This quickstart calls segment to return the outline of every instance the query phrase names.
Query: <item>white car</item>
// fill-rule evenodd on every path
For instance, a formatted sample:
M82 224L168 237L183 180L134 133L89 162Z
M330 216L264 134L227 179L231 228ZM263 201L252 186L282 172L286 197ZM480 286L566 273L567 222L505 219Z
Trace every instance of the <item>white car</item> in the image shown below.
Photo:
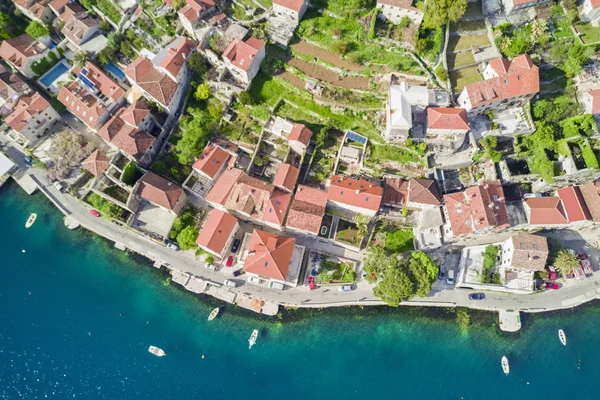
M340 286L338 289L339 292L346 292L354 290L353 286L349 285L343 285L345 286Z
M454 270L449 270L448 273L446 281L448 285L454 285L455 281L454 280Z
M66 190L66 186L61 182L59 181L55 181L53 184L54 187L62 193Z

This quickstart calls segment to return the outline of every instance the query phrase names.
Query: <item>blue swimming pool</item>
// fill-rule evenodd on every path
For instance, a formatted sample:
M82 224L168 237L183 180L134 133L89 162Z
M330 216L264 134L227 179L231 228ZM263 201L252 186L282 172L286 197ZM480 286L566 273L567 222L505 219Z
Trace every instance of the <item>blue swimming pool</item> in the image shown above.
M38 81L44 85L44 86L49 87L62 75L70 69L64 62L61 62L56 65L49 71Z
M109 72L113 74L116 78L120 80L125 79L125 75L121 69L119 69L116 65L112 63L109 63L105 65L105 69Z

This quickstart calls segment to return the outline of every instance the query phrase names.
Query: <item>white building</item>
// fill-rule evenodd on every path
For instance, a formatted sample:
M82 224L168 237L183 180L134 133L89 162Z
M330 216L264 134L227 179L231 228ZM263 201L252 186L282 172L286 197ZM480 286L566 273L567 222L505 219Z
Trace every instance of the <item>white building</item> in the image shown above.
M581 9L581 18L583 21L587 21L591 22L593 26L598 26L600 22L600 0L585 0Z
M424 14L421 10L413 6L413 0L377 0L377 7L380 11L379 15L383 15L385 19L397 25L404 17L408 17L416 26L420 25L423 19Z
M435 100L435 95L433 90L429 89L425 86L409 86L405 81L397 85L391 85L388 92L388 98L386 106L386 126L385 137L388 142L403 141L407 139L413 126L413 112L423 112L427 106L433 104Z
M55 17L55 15L49 6L50 0L13 0L15 7L28 18L44 24L50 24Z
M32 64L38 62L43 58L48 55L48 48L27 34L23 34L23 35L2 41L0 44L0 57L6 61L12 68L19 71L28 78L33 78L37 75L31 69Z
M252 37L244 42L237 40L232 41L222 56L227 69L234 77L238 81L247 89L254 78L258 74L261 65L266 55L265 50L265 43L258 39Z
M38 143L49 130L61 117L42 96L36 92L31 95L23 96L19 99L12 112L5 119L5 123L11 128L8 135L24 148L33 146Z
M300 22L308 6L308 0L273 0L273 13L277 15L282 15L287 16L294 20L297 24Z

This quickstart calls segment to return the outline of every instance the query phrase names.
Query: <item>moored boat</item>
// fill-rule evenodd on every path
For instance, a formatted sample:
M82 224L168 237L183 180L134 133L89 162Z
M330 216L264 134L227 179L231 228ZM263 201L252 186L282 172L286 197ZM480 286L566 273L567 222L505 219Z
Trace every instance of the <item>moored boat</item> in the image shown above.
M558 335L561 342L565 347L566 345L566 336L563 330L561 329L558 330Z
M161 357L166 356L166 353L161 349L155 346L150 346L148 350L148 351L156 356Z
M37 217L37 214L33 213L31 213L26 222L25 226L26 228L30 228L35 222Z
M249 341L249 349L251 349L256 342L258 334L258 330L256 328L252 333L250 337L248 343Z
M509 364L508 360L506 356L503 356L501 362L502 368L504 373L507 375L509 374Z
M219 313L220 309L219 308L215 308L209 315L208 317L208 321L212 321Z

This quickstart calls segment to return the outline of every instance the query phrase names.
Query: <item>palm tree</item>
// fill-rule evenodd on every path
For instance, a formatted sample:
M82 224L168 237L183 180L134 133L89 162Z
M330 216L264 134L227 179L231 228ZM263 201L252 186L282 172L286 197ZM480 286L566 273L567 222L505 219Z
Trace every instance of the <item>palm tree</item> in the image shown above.
M82 67L86 65L90 58L90 54L88 52L82 51L76 53L73 58L73 61L77 66Z
M576 254L564 249L559 251L555 259L554 264L555 268L563 275L569 275L578 267L579 263Z

